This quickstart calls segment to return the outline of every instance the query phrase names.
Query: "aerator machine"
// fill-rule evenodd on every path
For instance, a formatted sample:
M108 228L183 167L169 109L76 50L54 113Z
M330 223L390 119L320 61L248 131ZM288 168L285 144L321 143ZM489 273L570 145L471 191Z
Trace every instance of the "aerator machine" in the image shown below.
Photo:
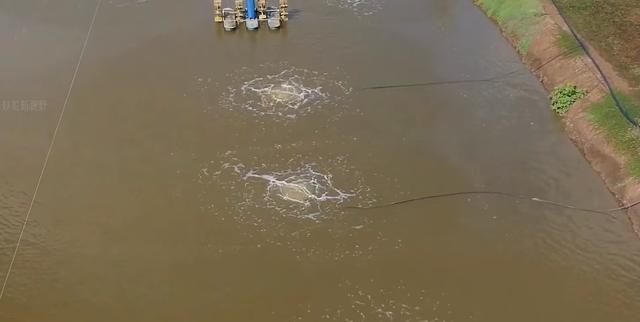
M266 21L267 25L270 29L278 29L284 21L288 20L288 0L278 0L277 5L271 6L267 5L267 0L234 0L235 7L223 7L222 0L213 0L214 5L215 15L214 21L222 24L225 31L234 31L239 25L244 23L247 30L257 30L260 26L260 21Z

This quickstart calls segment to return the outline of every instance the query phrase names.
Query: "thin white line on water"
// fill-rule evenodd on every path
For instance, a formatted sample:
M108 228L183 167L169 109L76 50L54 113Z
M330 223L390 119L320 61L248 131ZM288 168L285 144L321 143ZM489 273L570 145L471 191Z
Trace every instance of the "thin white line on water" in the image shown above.
M63 105L47 152L43 164L40 174L36 183L35 189L20 232L17 242L0 291L0 300L2 299L18 252L19 247L21 242L39 190L56 138L63 119L68 102L75 83L80 66L92 31L102 0L98 0L93 16L78 59Z

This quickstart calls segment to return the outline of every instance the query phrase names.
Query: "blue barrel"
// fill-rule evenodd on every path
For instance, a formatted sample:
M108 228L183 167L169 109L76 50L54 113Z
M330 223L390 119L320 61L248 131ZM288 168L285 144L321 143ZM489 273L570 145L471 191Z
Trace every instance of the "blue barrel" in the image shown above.
M256 19L257 17L257 12L256 7L255 0L246 0L246 4L247 18L250 19Z

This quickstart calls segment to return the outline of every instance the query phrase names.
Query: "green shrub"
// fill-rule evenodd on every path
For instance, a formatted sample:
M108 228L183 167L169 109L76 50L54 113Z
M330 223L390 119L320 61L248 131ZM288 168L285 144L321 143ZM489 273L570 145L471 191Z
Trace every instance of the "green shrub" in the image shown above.
M559 86L555 88L551 96L551 104L552 108L556 113L560 115L564 115L569 109L572 105L580 99L586 96L587 92L584 90L580 89L576 86L571 84L564 84L566 85Z

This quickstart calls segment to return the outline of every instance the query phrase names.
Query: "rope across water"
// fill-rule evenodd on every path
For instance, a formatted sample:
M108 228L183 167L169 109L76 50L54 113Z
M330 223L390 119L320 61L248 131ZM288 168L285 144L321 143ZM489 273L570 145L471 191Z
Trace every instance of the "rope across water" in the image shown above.
M548 200L540 198L499 191L484 191L479 190L475 191L463 191L428 195L371 206L346 206L345 209L375 209L391 207L414 202L437 199L461 196L484 195L490 195L506 197L508 198L522 200L550 205L556 207L578 211L582 212L599 214L614 217L613 213L630 209L640 203L639 201L626 205L620 207L608 209L594 209L577 206L565 203Z

